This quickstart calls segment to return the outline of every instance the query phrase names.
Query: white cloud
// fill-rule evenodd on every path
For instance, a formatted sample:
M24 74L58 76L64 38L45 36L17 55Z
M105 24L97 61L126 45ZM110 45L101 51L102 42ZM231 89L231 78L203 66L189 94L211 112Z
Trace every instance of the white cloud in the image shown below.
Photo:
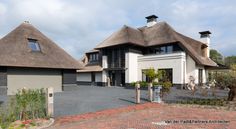
M28 20L35 26L76 58L80 58L85 51L90 50L112 33L121 27L125 24L136 27L145 25L145 21L144 17L151 14L156 14L160 16L160 20L166 21L178 31L182 33L197 39L199 36L198 32L207 29L211 30L213 34L212 38L213 46L223 52L228 54L225 50L230 47L220 47L222 42L232 42L236 40L233 34L236 33L236 29L232 29L236 21L236 11L234 11L236 7L236 2L230 1L231 2L219 1L221 2L197 0L199 1L179 0L167 0L169 1L152 0L148 1L144 0L121 0L117 1L103 0L92 1L82 0L11 0L4 0L4 2L0 2L0 29L1 27L0 35L5 35L15 27L25 20ZM224 33L228 33L227 37Z
M4 15L6 12L6 8L4 4L0 3L0 16Z

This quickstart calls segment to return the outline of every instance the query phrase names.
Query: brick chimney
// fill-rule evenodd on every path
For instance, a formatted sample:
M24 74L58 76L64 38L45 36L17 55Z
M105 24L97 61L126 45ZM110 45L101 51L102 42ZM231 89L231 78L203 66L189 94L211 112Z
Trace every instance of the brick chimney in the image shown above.
M210 36L211 32L209 31L201 31L203 32L199 32L200 36L200 41L205 44L206 44L207 47L203 49L203 55L206 57L210 57Z
M157 18L159 18L155 15L151 15L146 17L147 21L147 27L150 27L156 24L157 22Z

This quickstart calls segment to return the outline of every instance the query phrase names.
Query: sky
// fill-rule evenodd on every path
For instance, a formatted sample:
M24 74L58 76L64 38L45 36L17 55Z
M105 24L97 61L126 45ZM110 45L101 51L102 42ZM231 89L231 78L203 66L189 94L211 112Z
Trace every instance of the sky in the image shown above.
M216 49L225 56L236 55L236 0L95 0L18 0L0 0L0 38L1 38L25 21L28 21L70 54L77 59L81 58L85 52L90 50L107 38L111 34L119 29L124 25L127 25L133 27L139 27L147 25L145 17L154 14L158 16L158 22L165 21L173 27L177 31L185 35L198 40L200 36L198 32L208 30L212 32L211 39L211 48Z

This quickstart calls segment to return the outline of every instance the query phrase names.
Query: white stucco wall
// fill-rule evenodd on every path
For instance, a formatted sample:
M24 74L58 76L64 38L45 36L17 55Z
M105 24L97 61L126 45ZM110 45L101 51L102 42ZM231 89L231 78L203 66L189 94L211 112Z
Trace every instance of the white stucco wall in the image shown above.
M203 83L206 83L207 79L207 72L204 67L205 66L200 66L196 64L194 60L188 55L186 57L187 61L186 59L186 71L187 69L186 73L187 77L186 75L186 83L190 82L189 81L189 77L192 76L195 78L195 83L198 84L199 82L198 77L199 77L198 73L199 75L199 69L202 69L203 71Z
M89 72L83 73L79 72L81 73L77 73L77 81L91 82L91 73Z
M10 95L14 95L17 91L17 89L21 89L25 87L31 89L36 89L52 87L54 88L54 92L61 92L62 90L62 75L60 70L46 69L33 69L15 68L8 68L7 73L7 79L8 89L7 94Z
M138 56L138 80L141 81L142 79L142 70L145 69L153 68L156 69L172 69L173 73L173 80L172 80L174 84L183 84L185 80L185 67L186 57L185 52L178 52L180 53L175 53L159 55L154 55Z
M187 69L186 73L187 73L186 79L186 83L190 82L189 81L189 77L192 76L196 79L197 79L197 80L194 81L197 82L198 82L198 73L198 69L196 68L196 64L194 60L188 55L186 55L186 71Z
M95 73L95 81L98 82L102 82L102 72L99 72Z
M141 56L141 54L131 52L127 52L126 54L125 52L125 69L126 67L125 74L125 83L129 83L138 81L138 56Z
M206 83L207 81L206 71L204 67L205 66L198 66L196 67L197 71L197 76L195 83L196 82L197 85L199 81L198 78L199 75L198 74L199 74L198 71L200 69L204 70L202 71L203 83Z

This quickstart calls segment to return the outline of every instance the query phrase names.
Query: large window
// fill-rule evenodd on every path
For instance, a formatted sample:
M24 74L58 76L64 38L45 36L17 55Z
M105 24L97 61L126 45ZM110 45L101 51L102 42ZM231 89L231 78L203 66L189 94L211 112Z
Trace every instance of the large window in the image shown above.
M158 47L156 49L155 54L162 54L169 53L173 53L173 47L171 44L170 46L166 46Z
M30 49L31 47L31 51L37 52L41 51L39 44L37 41L38 40L32 39L28 39L28 45Z
M146 54L165 54L172 53L176 52L183 51L179 45L177 44L173 44L169 45L161 46L152 47L148 48L148 50Z
M89 55L89 62L97 62L99 59L99 54L97 53L92 53L90 54Z
M106 49L106 53L108 57L108 67L111 68L124 68L125 66L125 52L124 48L117 48L113 49L111 48L107 50Z

